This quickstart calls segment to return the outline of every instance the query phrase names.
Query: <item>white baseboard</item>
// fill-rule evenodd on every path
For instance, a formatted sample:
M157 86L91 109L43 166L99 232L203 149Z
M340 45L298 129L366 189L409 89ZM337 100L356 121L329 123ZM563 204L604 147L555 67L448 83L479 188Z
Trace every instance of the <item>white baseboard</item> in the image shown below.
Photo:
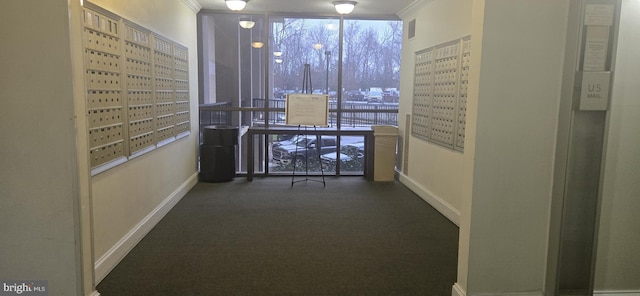
M544 296L544 293L541 291L535 291L533 292L495 292L479 293L473 294L471 295L478 296Z
M464 289L457 283L455 283L452 288L452 296L466 296L466 294L465 289Z
M620 291L594 291L594 296L640 296L640 290L622 290Z
M409 177L401 173L398 173L400 182L406 186L419 196L452 222L458 226L460 222L460 214L459 210L455 208L440 197L438 196Z
M594 296L640 296L640 290L624 290L622 291L594 291ZM466 291L457 283L455 283L452 288L452 296L466 296ZM540 296L545 295L540 292L538 293L516 293L518 294L510 293L499 294L501 295L506 296L516 295L529 296L529 295L534 296ZM491 295L496 295L495 293Z
M640 296L640 290L625 290L623 291L594 291L594 296ZM507 292L503 293L486 293L476 294L479 296L514 296L542 296L545 294L541 292L526 292L510 293ZM452 296L466 296L464 290L456 283L453 287Z
M95 277L96 285L102 281L108 274L149 232L186 194L198 182L198 173L196 172L182 184L151 212L101 257L96 261L94 266L95 270ZM99 294L91 296L99 296Z

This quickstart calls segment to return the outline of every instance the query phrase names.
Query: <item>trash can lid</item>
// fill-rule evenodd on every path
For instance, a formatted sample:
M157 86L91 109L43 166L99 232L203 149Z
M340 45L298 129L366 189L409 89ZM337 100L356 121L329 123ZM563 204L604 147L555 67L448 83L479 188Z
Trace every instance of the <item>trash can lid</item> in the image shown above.
M207 125L209 126L204 126L203 129L238 129L238 127L236 127L229 125Z
M398 129L396 126L380 125L375 125L371 127L374 132L374 135L397 135L398 133Z

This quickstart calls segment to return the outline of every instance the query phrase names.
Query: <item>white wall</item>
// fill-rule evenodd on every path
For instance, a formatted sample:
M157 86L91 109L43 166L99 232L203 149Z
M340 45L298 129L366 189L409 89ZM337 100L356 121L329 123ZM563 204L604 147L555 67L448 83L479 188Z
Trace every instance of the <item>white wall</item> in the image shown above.
M640 51L640 40L638 36L640 29L640 0L623 0L622 4L619 37L608 129L608 136L604 169L603 192L595 280L595 291L606 291L634 290L640 294L640 273L638 269L640 265L640 231L638 231L640 206L640 88L638 81L640 74L640 61L637 56Z
M91 181L94 245L97 281L101 280L121 259L197 181L197 148L198 126L197 75L197 44L196 13L180 0L139 0L135 1L123 0L94 0L93 3L187 47L189 51L191 114L191 135L176 141L93 177Z
M412 20L416 19L416 37L410 40L404 39L402 54L402 61L400 85L401 93L399 112L399 131L401 139L408 139L408 153L402 157L408 157L408 170L406 174L401 174L400 180L457 224L459 220L459 211L461 204L461 197L464 186L461 186L460 177L463 170L463 154L425 141L411 136L410 131L406 130L406 114L411 114L413 93L415 52L463 37L471 34L471 18L472 0L440 0L438 1L423 1L403 11L400 16L405 23L405 33L407 24Z
M412 124L406 122L406 114L411 114L413 93L415 52L468 35L472 36L472 50L471 69L472 75L479 72L479 64L474 56L480 53L481 31L475 32L472 22L477 4L470 0L441 1L432 1L424 0L404 9L400 15L405 24L405 32L410 21L416 19L416 36L410 40L404 39L403 46L400 89L401 93L399 115L399 129L402 146L407 153L403 153L403 167L400 176L401 182L410 188L456 224L469 224L470 213L469 204L466 200L470 200L474 149L475 113L471 112L476 104L473 100L468 102L466 129L467 133L464 153L453 151L411 136L410 131L406 127ZM457 281L460 288L465 288L467 279L468 238L460 241L458 261L461 262ZM460 227L460 237L468 237L468 227ZM469 94L478 83L471 81L469 87Z
M467 287L469 274L469 260L472 205L473 183L476 143L478 99L468 99L465 130L465 151L463 161L463 170L461 177L463 186L460 214L459 234L458 257L458 271L456 283L452 286L452 295L465 295ZM483 44L484 1L477 0L473 2L472 15L472 34L471 45L472 55L470 61L468 92L468 98L477 98L479 91L479 76L482 69L482 60L473 56L481 57L483 54Z
M453 8L459 1L418 1L400 14L405 23L415 18L417 37L404 42L401 86L400 127L401 138L408 137L408 173L401 176L401 181L441 209L452 208L459 212L460 235L458 280L453 290L453 295L543 295L556 136L567 28L569 1L475 0L470 14ZM640 263L640 233L637 229L640 206L640 156L637 151L640 146L640 114L639 85L636 81L640 71L637 54L640 50L637 34L640 30L640 3L636 0L623 0L621 23L609 124L603 182L603 191L595 281L595 290L602 295L613 295L621 291L640 294L640 274L637 268ZM466 33L470 30L472 37L472 53L465 151L462 157L411 137L405 129L405 114L411 114L414 52ZM452 24L452 20L464 18L468 14L472 15L472 23L466 31ZM462 178L462 188L451 188L451 180ZM435 182L439 177L432 174L439 174L445 181ZM462 171L459 175L444 167Z
M416 17L416 38L405 42L403 48L401 115L411 112L414 52L456 38L471 34L472 45L471 66L467 112L467 131L464 154L447 150L414 138L409 138L408 173L400 179L415 191L435 195L436 202L441 201L459 213L460 237L459 269L458 280L453 292L459 294L542 293L544 282L549 212L552 184L557 120L561 89L568 1L487 0L483 1L426 1L401 15L405 23ZM400 122L401 133L406 138L405 123Z
M467 292L472 295L482 293L529 292L542 293L544 283L549 213L552 187L556 132L562 80L562 70L569 1L485 0L483 22L473 24L482 27L482 55L473 57L480 59L479 86L477 97L477 115L470 228Z
M72 66L69 29L68 4L66 0L35 1L4 0L0 13L0 102L0 214L0 280L48 280L49 295L79 295L81 291L81 272L78 217L79 183L75 141L74 96L72 81Z

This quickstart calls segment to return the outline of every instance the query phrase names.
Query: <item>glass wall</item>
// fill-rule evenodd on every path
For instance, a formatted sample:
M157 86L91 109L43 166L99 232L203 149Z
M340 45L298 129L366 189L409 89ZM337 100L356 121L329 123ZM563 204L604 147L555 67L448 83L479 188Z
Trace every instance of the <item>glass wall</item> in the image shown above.
M285 127L285 106L287 95L296 93L325 94L329 99L329 127L322 128L338 130L353 128L367 128L373 125L397 125L400 56L402 32L402 22L397 20L357 20L334 18L276 16L272 15L249 15L209 12L204 11L198 14L199 29L200 119L201 126L217 124L239 126L241 137L238 147L238 173L246 172L247 144L245 132L250 127L273 129ZM315 136L273 133L268 136L255 136L252 156L255 164L254 171L259 174L289 174L293 171L306 170L312 173L341 174L363 174L364 138L351 136Z
M399 96L400 62L402 41L402 22L398 21L378 20L345 20L344 25L342 77L341 118L342 127L349 127L379 125L397 125L397 115Z
M339 45L339 19L322 19L271 17L270 22L271 33L270 37L271 45L271 56L273 71L271 82L274 100L284 100L287 93L297 93L332 94L333 99L336 99L337 79L337 56ZM303 86L305 65L309 65L309 69L311 88Z
M270 17L270 26L271 70L270 88L273 92L271 100L276 108L285 108L286 95L296 93L319 94L330 94L331 100L335 103L338 85L337 68L337 55L339 47L339 19L302 18L282 17ZM299 171L321 172L320 159L326 154L335 154L337 150L337 138L333 136L326 136L276 135L270 139L271 155L269 162L269 169L273 172L290 172L294 170ZM279 125L284 125L284 113L276 113L277 119L272 121ZM335 120L330 121L330 127L335 127Z
M199 50L200 60L199 69L200 75L199 94L200 104L233 107L264 107L255 103L251 99L264 99L265 67L265 59L263 53L265 49L264 18L260 16L246 16L230 14L204 14L199 16L200 46ZM237 113L232 120L233 124L250 125L253 119L249 117L241 119ZM251 27L244 28L240 25L240 21L249 23Z

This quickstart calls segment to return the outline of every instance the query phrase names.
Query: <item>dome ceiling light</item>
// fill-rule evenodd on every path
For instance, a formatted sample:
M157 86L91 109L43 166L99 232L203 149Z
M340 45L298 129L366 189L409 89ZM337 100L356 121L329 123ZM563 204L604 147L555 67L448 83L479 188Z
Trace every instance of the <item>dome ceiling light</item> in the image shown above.
M358 3L355 1L334 1L333 4L337 12L344 15L349 14L354 10L355 6Z
M241 18L239 21L240 28L241 27L246 29L250 29L254 27L255 23L254 21L249 18Z
M225 2L228 8L233 11L241 11L246 5L248 1L249 0L225 0Z

